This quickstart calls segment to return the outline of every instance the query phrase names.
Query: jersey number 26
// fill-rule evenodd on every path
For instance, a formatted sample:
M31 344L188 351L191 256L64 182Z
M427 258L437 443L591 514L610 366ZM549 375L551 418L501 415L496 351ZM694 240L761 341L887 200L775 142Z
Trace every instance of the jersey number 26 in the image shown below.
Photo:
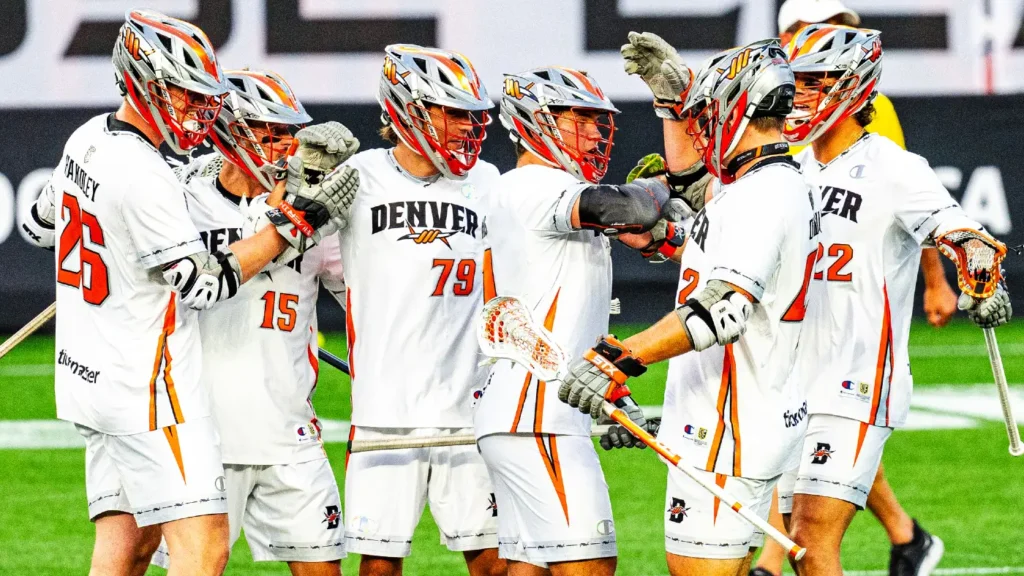
M83 298L87 303L101 305L109 295L108 270L99 253L87 248L84 230L88 231L89 243L101 247L105 247L103 232L99 223L94 215L81 209L77 198L71 194L63 193L60 217L67 222L60 236L58 248L58 259L57 282L81 290ZM78 262L77 268L71 253L78 247ZM86 265L90 271L84 279Z

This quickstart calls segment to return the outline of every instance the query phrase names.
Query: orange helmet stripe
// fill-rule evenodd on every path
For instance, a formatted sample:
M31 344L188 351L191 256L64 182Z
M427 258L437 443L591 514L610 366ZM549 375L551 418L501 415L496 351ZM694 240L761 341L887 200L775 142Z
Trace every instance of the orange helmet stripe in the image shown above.
M811 34L800 46L796 47L796 52L791 56L791 60L810 52L815 44L821 39L835 31L835 29L830 27L825 27Z
M603 97L603 95L598 87L585 75L577 71L572 69L559 67L559 69L569 74L582 83L587 90L598 95L598 96Z
M214 60L214 56L206 51L201 44L194 39L175 28L143 16L137 12L132 12L132 17L148 25L176 36L187 44L196 52L203 64L205 70L219 81L222 80L220 76L220 70ZM194 28L209 42L204 33L198 28ZM184 24L191 25L186 22L178 20Z
M282 86L272 79L266 76L248 71L236 71L232 74L247 76L259 82L272 91L280 98L283 103L293 109L297 110L298 106L295 99L292 97L287 88Z
M462 69L449 59L432 52L407 48L406 51L430 57L450 70L459 80L463 84L464 88L470 89L477 98L480 96L477 82L470 79ZM458 54L468 62L470 61L464 55ZM475 69L473 69L474 74L475 76Z

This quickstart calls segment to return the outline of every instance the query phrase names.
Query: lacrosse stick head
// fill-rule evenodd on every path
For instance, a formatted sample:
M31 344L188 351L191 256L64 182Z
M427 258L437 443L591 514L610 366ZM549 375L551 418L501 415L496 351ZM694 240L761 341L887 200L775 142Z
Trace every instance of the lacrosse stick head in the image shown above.
M962 291L977 299L988 298L994 294L1001 279L1001 263L1006 255L1006 248L1004 244L981 231L970 229L955 229L943 234L936 239L936 247L956 264L959 285Z
M568 358L562 349L555 341L551 333L539 323L535 321L528 306L518 298L498 296L492 299L484 305L477 331L478 341L484 354L492 358L510 360L525 367L538 378L545 381L561 379L568 364Z

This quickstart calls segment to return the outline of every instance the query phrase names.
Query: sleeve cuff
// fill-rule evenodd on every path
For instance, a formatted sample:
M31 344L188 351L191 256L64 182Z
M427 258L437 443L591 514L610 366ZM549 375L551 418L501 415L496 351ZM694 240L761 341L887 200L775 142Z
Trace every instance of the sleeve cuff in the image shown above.
M139 259L143 266L148 269L154 268L206 250L201 238L197 237L169 247L150 251L150 252L140 255Z
M560 195L554 208L553 223L555 231L561 233L570 233L578 230L571 225L573 208L582 192L588 185L580 183L580 185L563 190Z
M761 280L748 276L734 269L723 267L714 267L709 276L709 280L718 280L726 282L736 286L747 292L759 302L763 296L765 285Z

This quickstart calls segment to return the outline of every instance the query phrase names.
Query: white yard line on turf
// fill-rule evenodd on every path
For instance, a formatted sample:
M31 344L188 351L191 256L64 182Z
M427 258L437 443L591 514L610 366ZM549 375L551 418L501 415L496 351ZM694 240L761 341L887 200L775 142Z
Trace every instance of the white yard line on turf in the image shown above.
M938 568L931 573L936 576L957 576L980 575L1011 574L1024 574L1024 567L992 567L988 568ZM889 574L888 570L868 570L864 571L844 571L844 576L886 576Z

